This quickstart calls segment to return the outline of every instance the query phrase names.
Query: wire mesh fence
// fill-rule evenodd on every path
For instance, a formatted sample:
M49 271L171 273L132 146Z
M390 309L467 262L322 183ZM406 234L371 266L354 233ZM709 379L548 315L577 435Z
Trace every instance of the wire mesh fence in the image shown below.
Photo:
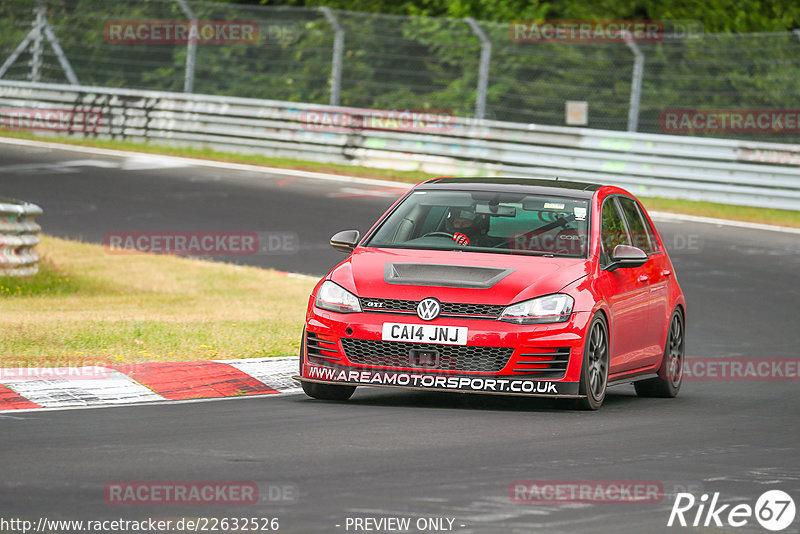
M590 128L727 137L783 142L800 142L800 33L709 35L696 30L679 35L665 32L657 39L520 39L513 20L506 24L456 19L393 16L310 8L262 6L180 0L10 0L0 5L0 78L6 79L234 96L379 109L447 110L467 118L479 113L486 119L565 126L567 101L585 102L587 113L576 121ZM481 61L485 62L485 91L481 91Z

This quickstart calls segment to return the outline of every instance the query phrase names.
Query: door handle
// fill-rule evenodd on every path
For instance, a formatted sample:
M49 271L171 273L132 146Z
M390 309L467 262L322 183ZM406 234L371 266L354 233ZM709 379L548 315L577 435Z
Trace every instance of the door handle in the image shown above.
M670 276L672 273L672 271L668 269L665 269L661 271L661 275L665 277Z
M649 276L645 274L643 274L638 277L638 281L641 282L646 282L649 280Z

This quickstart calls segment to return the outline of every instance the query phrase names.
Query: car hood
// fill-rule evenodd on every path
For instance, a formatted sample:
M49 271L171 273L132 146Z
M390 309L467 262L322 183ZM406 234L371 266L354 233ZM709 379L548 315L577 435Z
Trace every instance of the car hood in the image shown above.
M502 305L557 292L570 283L588 275L590 267L589 260L576 258L559 258L493 253L358 247L350 257L331 271L330 279L360 297L389 299L418 300L432 296L444 302L461 302Z

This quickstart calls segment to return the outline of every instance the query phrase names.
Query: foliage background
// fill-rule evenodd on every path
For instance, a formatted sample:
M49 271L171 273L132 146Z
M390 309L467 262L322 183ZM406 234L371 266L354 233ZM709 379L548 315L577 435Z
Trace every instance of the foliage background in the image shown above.
M475 17L493 42L486 118L563 126L566 100L589 101L589 127L626 130L634 56L624 43L516 43L509 38L509 22L516 20L586 19L591 20L692 20L702 25L705 33L691 38L638 44L646 56L639 123L640 132L661 133L660 116L665 109L797 109L800 74L800 30L800 3L795 0L685 0L666 2L651 0L407 0L395 2L372 0L257 0L236 3L223 0L215 2L188 2L200 20L247 20L259 23L261 39L257 44L205 45L198 46L194 92L324 104L329 103L331 62L334 32L318 6L332 7L346 32L340 104L347 106L387 109L446 109L464 117L474 115L481 43L462 18ZM82 84L182 92L187 49L185 45L109 44L102 36L105 23L115 20L186 19L175 0L46 0L49 20ZM34 0L0 2L0 59L7 57L31 29ZM66 83L65 77L52 50L45 45L42 82ZM10 68L5 79L29 80L31 55L28 50ZM743 138L789 142L800 142L800 133L739 134Z

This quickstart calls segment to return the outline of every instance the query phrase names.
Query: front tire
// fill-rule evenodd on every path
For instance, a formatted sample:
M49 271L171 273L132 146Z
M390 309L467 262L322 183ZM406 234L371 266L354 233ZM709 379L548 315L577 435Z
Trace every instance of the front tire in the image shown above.
M341 401L348 400L356 390L356 386L339 386L307 382L301 382L303 391L310 397L321 400L326 400Z
M677 308L673 313L670 323L670 327L667 337L661 366L657 378L634 382L635 391L639 397L648 397L671 398L677 395L681 387L685 357L685 325L681 311Z
M338 386L301 381L301 386L306 395L315 399L341 401L348 400L356 390L356 386ZM304 327L301 342L299 364L299 371L301 378L303 375L306 353L305 349L306 331Z
M595 410L599 409L605 398L608 380L609 360L610 351L607 325L602 313L598 312L593 319L587 331L581 374L579 393L587 397L578 400L576 404L577 408L585 410Z

